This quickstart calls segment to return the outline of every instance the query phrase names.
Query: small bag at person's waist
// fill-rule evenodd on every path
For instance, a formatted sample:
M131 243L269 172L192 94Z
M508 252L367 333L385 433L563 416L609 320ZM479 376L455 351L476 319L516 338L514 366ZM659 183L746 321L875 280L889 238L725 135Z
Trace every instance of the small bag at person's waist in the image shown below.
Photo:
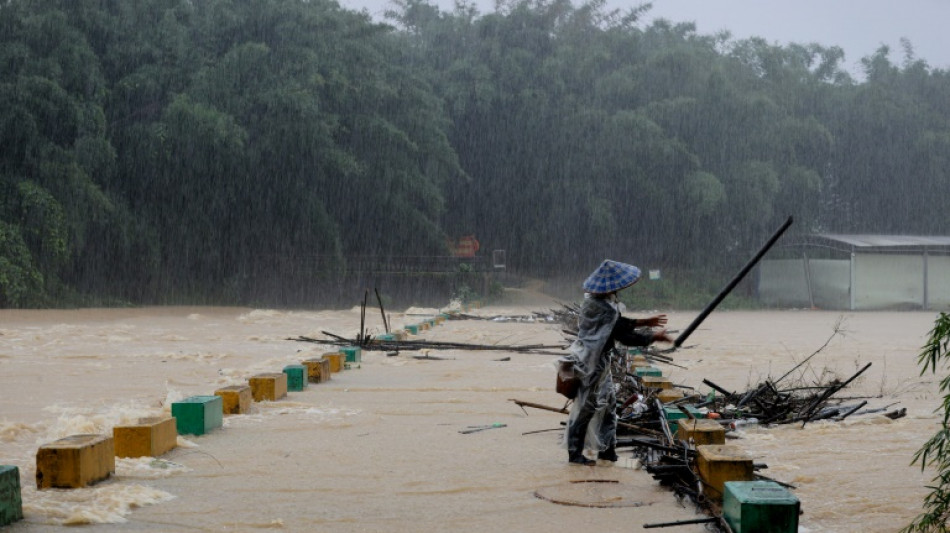
M558 361L556 387L556 392L570 399L574 399L577 395L580 384L580 379L577 375L574 365L574 361L562 359Z

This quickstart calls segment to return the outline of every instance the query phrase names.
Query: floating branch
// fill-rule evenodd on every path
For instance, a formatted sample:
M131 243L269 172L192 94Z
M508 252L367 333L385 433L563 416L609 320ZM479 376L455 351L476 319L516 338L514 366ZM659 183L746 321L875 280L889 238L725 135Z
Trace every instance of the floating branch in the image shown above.
M553 355L564 355L561 351L555 352L551 350L565 350L563 345L544 345L540 344L532 345L492 345L422 340L406 340L402 341L390 340L381 341L367 337L362 346L364 350L393 351L427 349L452 349L481 351L485 350L494 351L507 351L523 353L531 353ZM319 339L303 336L287 339L289 340L328 345L338 345L342 346L358 344L356 340L349 339L325 331L321 332L333 339Z

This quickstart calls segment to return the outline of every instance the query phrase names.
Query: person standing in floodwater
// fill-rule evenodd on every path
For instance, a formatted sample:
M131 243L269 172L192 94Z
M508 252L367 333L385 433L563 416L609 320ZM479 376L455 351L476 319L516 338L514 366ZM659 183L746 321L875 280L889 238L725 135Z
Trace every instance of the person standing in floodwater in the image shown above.
M585 299L578 321L578 337L570 349L571 353L567 358L574 363L575 374L581 381L570 413L565 441L571 464L592 465L597 461L587 458L583 453L585 448L597 451L597 459L617 461L616 446L616 394L611 372L611 362L615 341L628 346L647 346L655 342L673 342L664 329L641 333L636 328L662 328L668 323L665 313L644 319L629 319L620 316L621 306L617 298L617 292L636 283L640 277L640 270L632 265L610 260L605 260L584 282Z

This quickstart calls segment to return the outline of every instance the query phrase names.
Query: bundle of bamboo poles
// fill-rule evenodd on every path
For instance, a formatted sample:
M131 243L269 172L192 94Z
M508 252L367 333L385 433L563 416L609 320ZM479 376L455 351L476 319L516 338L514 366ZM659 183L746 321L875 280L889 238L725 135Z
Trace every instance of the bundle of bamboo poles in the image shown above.
M564 345L546 345L542 344L524 345L490 344L480 344L425 340L379 340L368 335L361 338L350 339L325 331L321 332L331 338L325 339L320 339L304 336L287 339L290 340L327 345L344 346L360 346L364 350L370 351L374 350L389 352L393 351L431 349L488 351L507 351L521 353L529 353L551 355L563 355L564 351L554 351L564 349Z

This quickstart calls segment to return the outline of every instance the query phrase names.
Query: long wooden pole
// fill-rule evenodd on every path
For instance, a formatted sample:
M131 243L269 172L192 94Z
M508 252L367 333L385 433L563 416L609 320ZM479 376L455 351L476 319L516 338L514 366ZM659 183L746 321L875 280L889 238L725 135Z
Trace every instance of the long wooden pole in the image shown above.
M681 334L674 340L674 348L678 348L736 286L774 244L788 228L793 222L793 217L789 216L785 223L779 228L759 251L719 293Z
M390 333L390 329L389 324L387 320L383 305L378 289L374 287L375 294L377 298L379 305L386 334Z

